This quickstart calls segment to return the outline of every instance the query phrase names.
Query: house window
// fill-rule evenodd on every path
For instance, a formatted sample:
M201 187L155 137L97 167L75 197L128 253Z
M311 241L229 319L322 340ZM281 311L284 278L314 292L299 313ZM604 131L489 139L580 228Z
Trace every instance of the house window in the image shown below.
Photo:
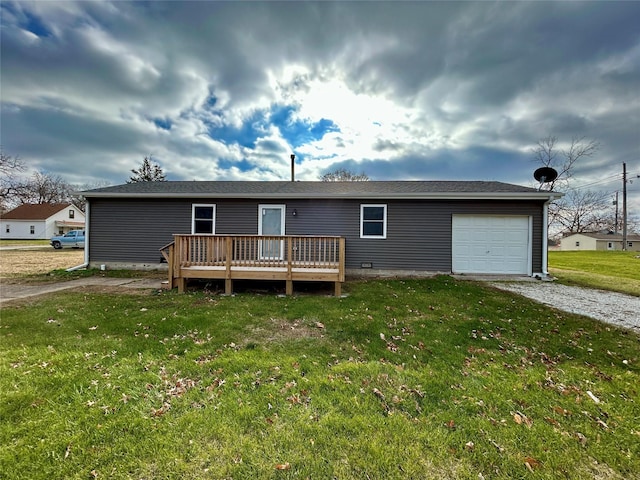
M378 205L365 204L361 205L360 226L360 238L374 238L385 239L387 231L387 205Z
M7 234L10 233L10 225L6 225L6 232Z
M68 214L70 219L74 219L75 215L75 211L71 209L72 210L69 210Z
M633 242L628 242L628 247L633 247Z
M203 204L192 204L192 234L215 234L215 205Z
M608 249L613 249L613 244L612 242L608 242Z
M576 241L575 244L576 247L579 247L580 246L580 242L578 241Z
M31 225L30 228L30 234L33 234L31 235L35 234L35 226Z

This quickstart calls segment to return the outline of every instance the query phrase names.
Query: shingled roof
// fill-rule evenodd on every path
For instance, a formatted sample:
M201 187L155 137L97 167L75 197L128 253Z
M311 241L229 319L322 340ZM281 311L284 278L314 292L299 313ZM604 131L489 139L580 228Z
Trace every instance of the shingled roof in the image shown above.
M169 181L165 182L140 182L96 189L82 192L86 198L101 197L196 198L266 198L275 199L298 198L397 198L528 198L545 199L561 196L554 192L540 192L536 189L506 183L489 181L370 181L358 182L282 181L266 182L244 181Z
M45 220L58 212L73 205L69 203L62 203L50 204L27 204L21 205L6 213L2 214L1 218L4 220Z

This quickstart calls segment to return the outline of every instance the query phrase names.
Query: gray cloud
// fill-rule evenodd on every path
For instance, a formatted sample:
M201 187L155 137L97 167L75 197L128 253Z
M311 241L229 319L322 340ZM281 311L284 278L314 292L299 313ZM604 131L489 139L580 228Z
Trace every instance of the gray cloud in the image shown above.
M585 136L602 142L600 153L577 171L586 182L604 172L616 172L623 161L640 173L640 32L637 27L639 2L34 2L3 2L1 36L2 114L2 148L29 160L32 164L86 182L105 179L119 184L146 154L153 153L173 178L242 178L244 171L252 178L272 179L286 173L288 148L282 138L262 137L254 149L207 137L208 124L239 126L254 114L311 89L314 82L339 79L355 94L378 97L412 113L411 122L373 140L364 158L339 159L332 165L362 170L376 178L476 178L529 183L529 150L539 138L552 134L564 140ZM339 150L362 141L341 128L332 145ZM300 170L312 177L318 172L307 169L302 156ZM318 151L317 159L328 159L336 152ZM297 72L291 78L282 76L288 67ZM157 127L153 120L162 119L166 128ZM640 192L630 192L640 206Z

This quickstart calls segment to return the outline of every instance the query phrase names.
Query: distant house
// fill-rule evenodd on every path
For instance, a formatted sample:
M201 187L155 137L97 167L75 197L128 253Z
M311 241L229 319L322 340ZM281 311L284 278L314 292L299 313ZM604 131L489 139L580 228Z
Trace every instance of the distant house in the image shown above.
M48 239L53 236L66 233L71 230L84 228L85 222L85 215L80 209L70 203L61 203L57 204L24 204L0 216L0 239Z
M184 267L180 275L205 275L209 278L231 278L246 274L251 266L273 270L275 278L283 278L285 273L295 280L296 268L322 265L320 241L326 237L339 238L342 243L327 247L335 260L335 248L345 249L338 262L343 262L347 275L383 274L406 275L422 272L547 276L547 206L558 194L500 182L463 181L271 182L227 181L168 182L131 183L82 192L87 200L87 237L84 262L94 267L103 265L114 268L162 268L160 249L176 241L176 252L184 252L185 258L168 260ZM272 236L267 240L259 240L266 235Z
M561 251L590 250L623 250L623 236L620 234L606 233L575 233L567 236L561 239ZM634 234L627 234L627 246L626 250L631 251L640 251L640 235Z

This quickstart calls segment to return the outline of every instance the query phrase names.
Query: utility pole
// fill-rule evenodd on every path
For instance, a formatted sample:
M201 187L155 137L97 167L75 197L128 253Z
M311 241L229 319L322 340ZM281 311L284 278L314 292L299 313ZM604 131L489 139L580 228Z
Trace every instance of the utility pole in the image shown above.
M617 190L615 193L615 200L613 203L615 206L615 217L614 230L614 234L617 235L618 233L618 214L619 204L618 197L619 193Z
M623 236L622 241L623 243L622 248L623 252L627 250L627 188L626 186L627 182L626 167L626 163L623 163L623 178L622 176L623 184L623 208L622 212L623 218Z

